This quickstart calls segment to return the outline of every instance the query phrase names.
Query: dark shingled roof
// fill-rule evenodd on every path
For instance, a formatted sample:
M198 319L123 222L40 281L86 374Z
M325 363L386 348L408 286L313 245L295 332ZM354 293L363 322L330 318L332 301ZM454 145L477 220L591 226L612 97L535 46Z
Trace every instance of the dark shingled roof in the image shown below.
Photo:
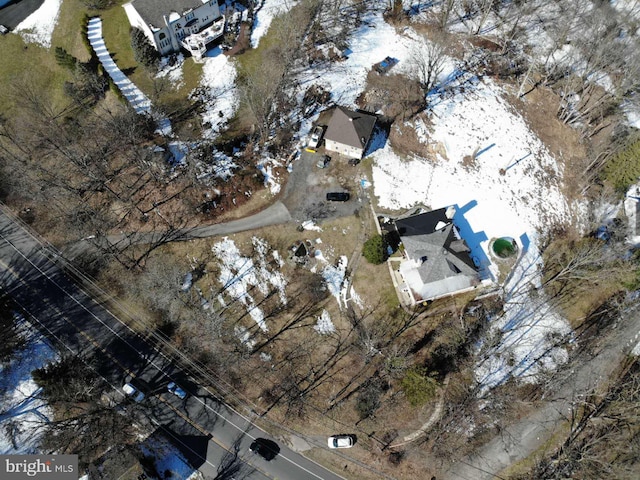
M190 9L194 9L204 4L202 0L132 0L132 4L145 22L157 28L161 28L165 26L163 15L167 16L174 11L181 14Z
M415 260L422 260L422 265L417 269L424 284L435 282L455 275L477 276L477 270L473 261L469 254L469 249L464 240L460 239L453 223L446 215L446 209L441 209L396 220L395 224L408 257Z
M440 209L431 211L424 213L409 216L395 221L396 228L401 236L427 235L434 232L438 223L441 222L447 224L452 222L446 215L446 208L442 208Z
M376 116L363 112L355 112L342 107L337 107L334 112L328 124L328 127L324 137L335 142L358 148L364 148L367 144L373 131L376 121Z

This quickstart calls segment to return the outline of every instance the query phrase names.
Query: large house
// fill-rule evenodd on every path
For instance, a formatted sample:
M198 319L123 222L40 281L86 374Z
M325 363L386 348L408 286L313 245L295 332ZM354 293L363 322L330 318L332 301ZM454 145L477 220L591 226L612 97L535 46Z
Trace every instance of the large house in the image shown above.
M134 0L123 5L132 26L142 30L161 55L179 52L182 47L189 51L196 60L200 60L206 52L208 44L223 34L224 30L224 18L221 14L218 0Z
M409 294L413 304L450 295L471 289L478 285L480 280L477 269L470 255L470 249L461 237L458 229L453 222L455 207L449 207L409 216L395 221L395 226L404 250L404 259L400 264L399 271L404 284L399 287Z
M349 157L361 159L364 155L367 146L371 138L376 121L376 116L365 112L357 111L352 111L342 107L337 107L334 112L330 120L324 137L326 150L335 152L343 155Z

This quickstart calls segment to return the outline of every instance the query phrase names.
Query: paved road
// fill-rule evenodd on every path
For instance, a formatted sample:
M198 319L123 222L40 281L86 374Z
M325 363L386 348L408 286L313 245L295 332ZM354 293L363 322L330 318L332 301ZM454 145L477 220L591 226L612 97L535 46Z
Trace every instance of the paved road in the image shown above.
M253 438L270 436L253 425L249 419L218 400L209 392L192 382L176 363L156 351L149 342L131 330L105 308L94 301L65 274L30 233L17 224L4 212L0 210L0 278L2 287L26 310L31 321L50 337L60 339L72 352L87 353L98 349L103 363L98 366L112 384L118 389L126 376L131 375L143 382L149 395L141 406L143 413L186 449L191 451L202 472L210 478L216 477L221 471L233 471L236 479L245 479L337 480L341 478L282 445L281 453L269 463L251 453L248 448ZM184 401L166 392L166 384L172 380L178 381L190 395Z
M13 29L31 14L34 12L43 4L44 0L17 0L0 9L0 24Z
M531 455L547 441L569 417L573 402L584 398L594 389L606 382L635 344L634 340L640 330L640 306L637 305L621 316L613 331L604 337L597 352L589 361L579 360L576 367L560 373L554 384L547 389L554 394L547 404L520 421L506 428L496 437L471 455L454 463L442 478L449 480L477 480L501 478L498 474L512 464Z

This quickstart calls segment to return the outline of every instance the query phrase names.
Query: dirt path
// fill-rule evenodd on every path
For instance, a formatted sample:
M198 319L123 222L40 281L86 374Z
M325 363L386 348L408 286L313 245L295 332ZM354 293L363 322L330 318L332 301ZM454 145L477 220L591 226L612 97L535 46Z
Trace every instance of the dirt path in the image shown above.
M582 398L595 388L603 386L633 347L635 343L634 339L640 330L640 306L636 306L623 314L616 325L602 341L600 349L589 361L563 371L547 390L555 393L547 404L527 417L505 429L497 436L469 456L459 459L438 479L455 480L476 480L500 478L499 474L506 468L518 461L530 456L558 431L570 414L571 408L576 398Z

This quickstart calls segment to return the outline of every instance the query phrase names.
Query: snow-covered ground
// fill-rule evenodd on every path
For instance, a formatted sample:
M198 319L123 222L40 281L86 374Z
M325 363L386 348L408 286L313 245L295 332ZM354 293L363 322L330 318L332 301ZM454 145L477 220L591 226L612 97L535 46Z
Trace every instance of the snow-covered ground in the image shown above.
M37 43L46 48L51 48L51 43L52 35L59 16L59 10L63 0L44 0L43 4L34 12L13 29L21 35L26 42Z
M435 208L457 205L457 221L477 260L495 279L498 269L490 263L489 242L492 238L507 236L517 240L524 235L530 236L537 230L556 221L569 221L572 212L561 191L561 173L554 159L542 143L530 130L524 119L501 98L502 91L492 82L487 80L478 84L474 90L445 100L435 107L431 115L434 129L423 136L423 141L440 153L428 158L415 156L409 159L400 158L388 144L373 154L374 164L373 170L374 194L378 197L380 206L393 209L408 209L419 202ZM414 127L418 130L425 128L419 119Z
M198 480L203 478L199 472L195 471L183 454L165 437L160 435L153 435L145 440L140 446L144 455L153 458L156 470L164 477L165 472L170 472L170 478L177 480Z
M327 65L323 65L323 72L318 72L317 68L311 68L301 74L300 82L305 88L311 84L319 84L332 93L332 99L338 104L354 108L356 99L365 87L367 75L374 64L381 61L388 55L400 60L394 68L394 72L409 73L413 68L408 61L413 50L420 47L419 36L411 29L407 28L402 35L398 35L393 27L385 22L380 12L373 12L365 15L360 27L356 29L351 38L345 60Z
M205 138L214 138L236 112L239 102L239 97L235 82L237 73L234 61L222 53L218 47L208 52L204 60L203 71L199 86L205 92L203 97L205 108L202 118L206 128L204 132Z
M497 280L498 269L491 259L490 240L505 236L515 239L524 255L506 290L504 315L492 327L503 331L503 342L492 352L492 356L478 364L477 379L485 386L493 386L512 374L535 381L536 373L566 358L566 351L552 347L553 340L568 333L569 326L565 320L543 304L530 299L528 286L539 283L540 255L537 246L537 233L553 222L570 221L573 214L581 215L585 205L568 205L562 193L561 172L556 161L537 137L532 133L524 119L504 100L502 91L492 82L487 80L439 103L430 114L432 128L428 131L423 123L416 121L416 130L423 133L419 138L437 154L423 157L400 158L388 144L373 154L374 164L373 168L374 192L382 207L396 209L408 208L420 203L436 208L455 205L457 209L455 219L485 279Z
M264 318L264 313L256 304L253 297L249 292L254 289L265 297L269 292L270 287L276 289L281 303L286 306L287 300L285 289L287 282L282 273L267 262L269 247L265 241L256 237L252 239L255 255L255 264L253 259L242 255L232 239L226 238L212 246L212 252L217 256L221 263L219 281L224 290L224 294L233 299L241 301L246 307L249 314L263 332L268 332L268 327ZM245 331L237 332L239 337L244 337Z
M490 348L480 350L482 354L476 369L476 379L481 387L482 392L505 381L512 376L527 382L537 382L540 373L551 371L558 365L568 361L568 354L565 348L556 344L564 344L569 338L572 331L566 320L551 306L542 290L537 290L541 284L540 271L542 260L533 237L532 246L524 254L515 268L510 279L504 286L504 313L491 321L493 333L500 336L500 343Z
M525 255L520 265L539 265L540 259L536 245L537 231L554 222L568 221L573 215L581 216L583 205L567 205L561 190L562 170L541 141L531 131L525 120L504 100L504 92L492 81L476 81L475 86L467 84L464 92L441 99L430 114L431 128L419 120L412 125L425 148L440 153L429 157L400 158L388 143L373 153L373 174L374 192L381 207L404 210L420 203L436 208L452 205L457 207L456 220L473 251L473 256L482 265L485 278L496 280L498 271L490 259L489 244L491 239L506 236L516 239ZM365 87L367 73L374 64L389 55L400 60L394 71L413 74L409 59L424 40L409 27L400 33L383 21L381 12L368 14L349 42L346 60L328 66L321 76L311 69L302 74L301 82L322 84L330 90L336 103L354 107L355 99ZM486 360L478 369L478 378L486 384L499 381L501 372L507 371L519 375L532 374L538 368L532 365L545 351L546 355L538 365L550 366L565 357L563 351L549 351L550 339L567 333L568 324L555 313L540 309L541 315L527 313L519 304L523 299L523 289L510 284L505 316L495 323L495 328L507 331L503 349L490 366ZM339 267L326 266L322 272L332 293L341 306L343 276ZM513 281L536 282L536 268L513 274ZM448 58L439 79L442 83L454 75L454 62ZM519 365L516 369L507 366Z
M329 334L335 332L335 327L331 319L329 312L325 309L323 309L322 313L317 319L317 324L313 327L315 331L321 334Z
M22 334L26 340L24 347L16 353L9 364L0 367L0 454L31 454L39 452L39 444L43 426L51 416L51 411L44 401L38 397L39 388L31 377L31 372L46 365L57 358L57 354L39 333L23 324Z
M341 309L345 302L344 300L343 287L348 261L347 257L343 255L339 259L336 265L327 265L322 269L321 273L326 283L330 293L335 297Z
M293 5L293 1L271 0L264 0L264 4L260 9L255 17L254 24L251 36L251 44L252 48L257 48L262 37L266 34L273 19L273 18L279 14L287 12Z

